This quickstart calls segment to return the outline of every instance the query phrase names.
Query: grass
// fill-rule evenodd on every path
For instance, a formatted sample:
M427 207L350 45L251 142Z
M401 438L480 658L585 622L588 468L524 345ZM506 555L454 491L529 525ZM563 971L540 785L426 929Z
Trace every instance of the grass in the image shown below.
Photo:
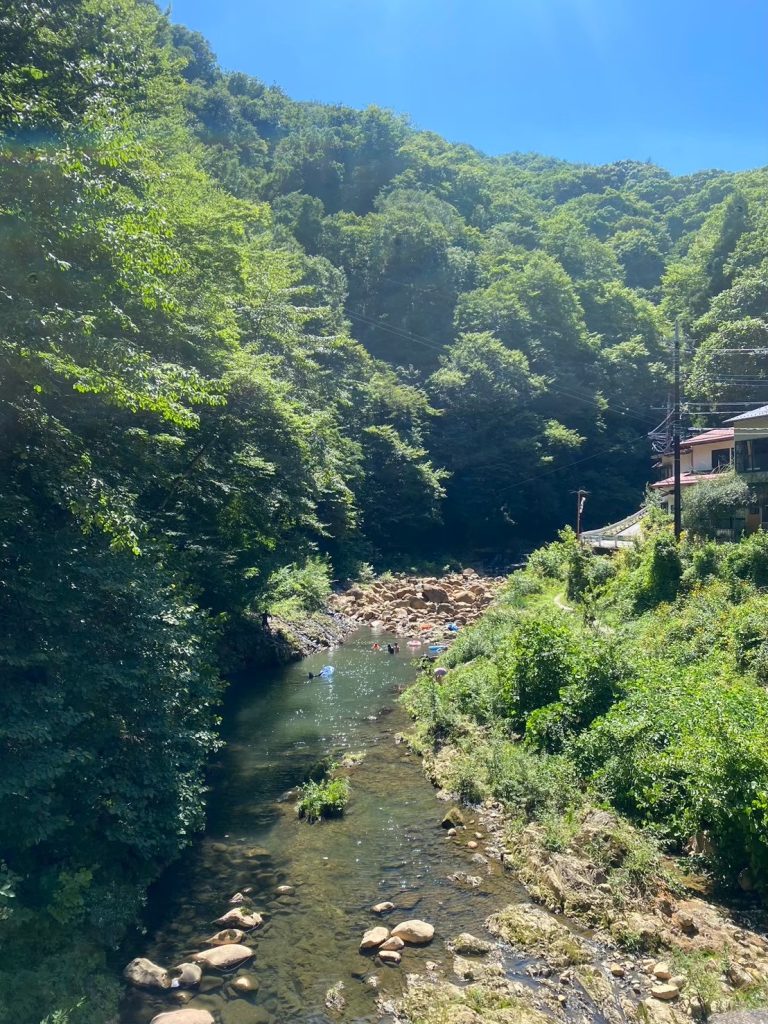
M348 778L331 778L323 781L309 781L300 788L297 809L298 816L312 822L325 818L337 817L342 815L349 801L350 795L350 784Z

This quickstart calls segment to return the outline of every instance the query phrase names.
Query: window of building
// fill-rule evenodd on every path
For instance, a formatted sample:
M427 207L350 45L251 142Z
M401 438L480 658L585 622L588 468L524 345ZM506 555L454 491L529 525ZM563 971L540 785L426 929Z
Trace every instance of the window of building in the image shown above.
M746 473L753 472L768 471L768 437L764 438L757 438L747 441L737 441L735 445L736 463L737 472Z
M723 448L721 449L714 449L711 453L711 464L712 470L716 470L722 467L729 465L731 461L731 452L730 448Z

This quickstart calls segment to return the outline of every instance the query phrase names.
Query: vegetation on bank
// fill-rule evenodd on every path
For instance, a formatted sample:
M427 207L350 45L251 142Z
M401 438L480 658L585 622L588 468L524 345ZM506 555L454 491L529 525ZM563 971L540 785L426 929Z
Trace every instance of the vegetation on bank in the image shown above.
M725 886L752 885L764 893L768 876L768 536L761 532L732 545L673 538L668 521L655 512L648 518L643 543L608 558L593 555L566 530L560 540L534 553L526 570L513 576L499 601L480 623L462 633L444 660L450 671L441 681L425 675L403 698L416 720L416 742L435 762L441 783L474 803L488 797L502 801L519 831L536 822L535 833L549 850L571 846L590 805L614 808L627 821L645 827L647 841L627 824L624 837L614 835L607 855L608 883L627 897L658 872L657 845L677 855L693 851ZM558 610L553 598L564 590L574 611Z

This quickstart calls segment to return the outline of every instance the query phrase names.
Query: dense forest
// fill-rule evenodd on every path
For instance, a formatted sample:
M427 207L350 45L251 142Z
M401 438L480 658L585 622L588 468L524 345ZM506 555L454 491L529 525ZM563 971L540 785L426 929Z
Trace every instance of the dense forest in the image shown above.
M648 474L647 436L667 398L669 325L678 318L689 339L688 394L705 401L738 397L745 376L762 375L750 350L768 341L768 171L674 176L648 162L591 167L523 153L493 158L415 128L393 113L301 103L251 77L221 71L204 38L170 22L149 0L11 0L0 7L0 760L0 943L0 1024L35 1024L60 1009L78 1024L108 1020L117 989L104 965L140 912L147 886L202 823L205 758L214 747L221 682L258 631L257 611L313 578L353 578L365 563L383 567L436 559L517 554L571 519L574 487L589 488L591 526L636 509Z

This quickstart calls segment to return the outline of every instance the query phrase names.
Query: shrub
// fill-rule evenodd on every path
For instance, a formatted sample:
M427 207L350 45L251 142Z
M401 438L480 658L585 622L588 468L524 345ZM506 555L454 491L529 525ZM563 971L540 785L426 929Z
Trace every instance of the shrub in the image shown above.
M499 678L497 713L512 720L520 727L530 727L530 714L560 700L572 719L571 728L583 727L608 706L617 690L624 672L617 656L613 641L575 619L559 616L555 618L543 611L520 619L516 629L496 656Z
M331 591L331 569L329 560L321 556L311 556L302 564L294 563L283 567L271 574L268 584L268 591L277 612L281 611L280 605L289 605L286 611L299 610L310 612L320 610L325 606Z
M310 822L342 815L349 801L350 793L350 784L348 779L342 777L319 782L311 780L300 788L297 806L297 812L300 818L305 818Z
M544 820L561 814L580 803L582 798L574 765L564 757L558 756L535 754L519 743L512 742L502 737L495 737L489 744L486 753L488 787L492 796L502 801L510 812L527 820Z
M567 748L583 772L618 808L660 828L668 839L680 845L699 832L707 833L714 844L716 865L732 877L742 867L749 867L757 879L766 877L768 858L768 696L752 683L719 677L715 660L684 669L655 663L628 689L626 697Z
M706 539L715 539L720 528L724 527L729 528L731 517L737 512L744 509L750 504L751 494L748 485L731 471L713 479L704 481L687 490L682 511L682 520L685 530L695 537Z
M759 531L729 548L725 561L725 569L739 579L745 580L760 588L768 588L768 534L764 531Z

